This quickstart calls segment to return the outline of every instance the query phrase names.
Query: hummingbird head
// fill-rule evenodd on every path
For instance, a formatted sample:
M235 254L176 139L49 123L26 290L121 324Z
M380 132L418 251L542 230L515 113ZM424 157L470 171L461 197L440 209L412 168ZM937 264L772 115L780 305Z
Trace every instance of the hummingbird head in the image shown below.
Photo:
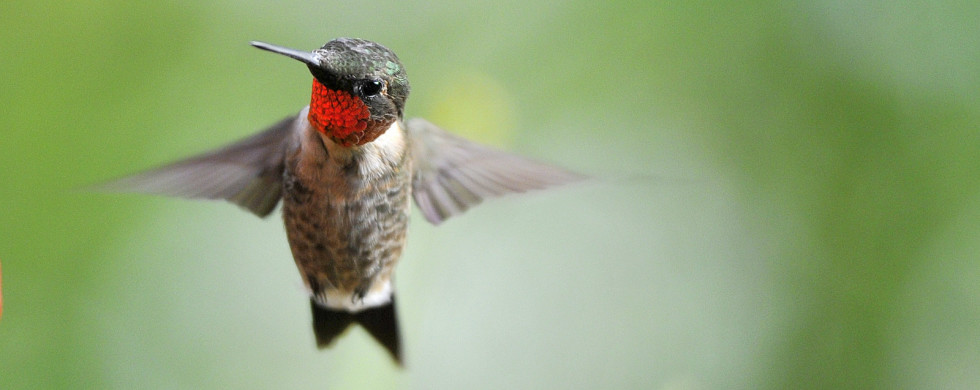
M339 38L329 42L313 52L305 52L260 42L250 42L255 47L290 57L305 63L314 77L312 95L308 118L313 127L336 143L348 147L365 144L380 136L394 122L402 117L405 103L410 89L406 73L397 56L387 48L377 43L361 39Z

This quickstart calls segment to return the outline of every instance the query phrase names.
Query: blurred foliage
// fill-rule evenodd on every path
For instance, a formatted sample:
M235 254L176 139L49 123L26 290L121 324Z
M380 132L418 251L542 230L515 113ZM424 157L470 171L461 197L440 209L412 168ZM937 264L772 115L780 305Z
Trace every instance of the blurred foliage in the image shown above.
M975 2L521 2L466 3L450 2L60 2L15 0L0 3L0 104L0 201L0 256L3 260L4 316L0 326L0 388L630 388L697 389L980 388L980 161L980 31L980 5ZM398 276L400 314L405 332L408 368L399 372L358 328L327 352L314 349L306 303L277 218L262 221L225 204L85 193L76 188L219 146L298 111L309 95L309 76L301 65L248 47L250 39L310 50L339 35L378 40L399 54L413 81L408 116L423 116L469 137L608 179L596 184L487 203L436 229L416 217Z

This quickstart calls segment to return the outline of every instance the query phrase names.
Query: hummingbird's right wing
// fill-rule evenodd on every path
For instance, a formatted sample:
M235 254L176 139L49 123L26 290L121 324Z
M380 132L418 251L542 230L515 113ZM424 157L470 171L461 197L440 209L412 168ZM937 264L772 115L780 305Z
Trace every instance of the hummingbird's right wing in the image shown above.
M131 176L125 177L97 186L96 189L119 192L136 192L192 198L224 199L234 203L262 217L271 213L281 199L284 159L289 145L292 126L296 117L292 116L279 122L262 132L222 148Z
M416 118L405 123L410 137L414 164L413 187L413 198L427 220L436 225L453 216L458 215L487 198L549 187L585 179L585 176L557 167L519 156L492 149L450 134L424 119Z

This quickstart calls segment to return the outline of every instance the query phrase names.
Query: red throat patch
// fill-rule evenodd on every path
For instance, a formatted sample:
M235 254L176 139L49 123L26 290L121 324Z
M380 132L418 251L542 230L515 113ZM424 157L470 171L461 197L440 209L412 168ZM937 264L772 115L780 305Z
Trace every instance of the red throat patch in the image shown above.
M368 107L358 98L346 92L329 89L314 78L308 120L316 130L330 137L333 141L346 147L363 144L371 141L381 134L364 134L368 127L370 115Z

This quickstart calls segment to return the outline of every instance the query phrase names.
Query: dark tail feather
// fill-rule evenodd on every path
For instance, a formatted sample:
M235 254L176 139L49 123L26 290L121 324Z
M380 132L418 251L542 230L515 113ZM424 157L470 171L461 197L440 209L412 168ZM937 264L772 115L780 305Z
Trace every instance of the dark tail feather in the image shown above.
M330 345L334 339L345 331L353 321L353 316L349 313L345 311L336 311L322 307L313 300L311 300L311 305L313 317L313 329L316 337L317 345L321 349Z
M398 364L402 365L400 338L394 301L392 296L392 301L383 306L367 309L357 313L353 313L325 308L311 300L311 305L313 317L313 328L316 338L318 347L322 349L328 347L336 337L340 335L353 323L361 324L374 339L384 346Z

